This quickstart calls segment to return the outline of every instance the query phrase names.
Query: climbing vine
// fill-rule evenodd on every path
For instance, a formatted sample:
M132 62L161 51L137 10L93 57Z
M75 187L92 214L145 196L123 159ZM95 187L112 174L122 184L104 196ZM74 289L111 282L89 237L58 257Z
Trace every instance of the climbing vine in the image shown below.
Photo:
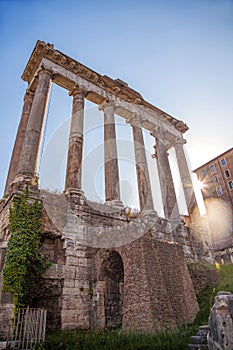
M14 198L12 207L10 208L9 219L9 226L11 234L7 247L6 260L3 272L3 283L6 291L13 295L15 310L16 314L19 307L25 307L31 304L37 290L38 284L44 271L51 265L40 256L41 236L41 232L42 204L37 200L30 199L30 192L28 188L21 194L23 195Z

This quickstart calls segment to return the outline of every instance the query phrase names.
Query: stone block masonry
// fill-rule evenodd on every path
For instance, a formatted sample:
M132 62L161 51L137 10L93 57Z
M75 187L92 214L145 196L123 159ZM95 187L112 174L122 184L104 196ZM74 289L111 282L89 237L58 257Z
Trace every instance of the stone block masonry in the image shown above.
M75 232L67 238L66 236L57 230L44 209L43 224L43 243L41 251L43 255L49 258L53 263L49 270L44 274L44 278L39 287L39 292L34 301L33 307L42 307L48 309L48 327L52 329L93 329L112 328L122 326L124 331L155 332L160 329L173 329L182 324L193 321L198 310L198 305L182 248L178 243L155 238L154 232L156 225L153 229L153 235L149 230L139 238L117 248L98 248L77 244ZM131 224L122 216L122 212L112 215L96 209L101 207L91 208L87 203L82 206L81 218L85 212L86 223L90 222L97 225L101 222L108 226L122 224L125 230L125 235L129 234L126 226ZM6 314L5 308L0 317L4 318ZM2 210L2 214L5 218L7 211ZM75 215L80 215L77 209ZM7 245L7 235L4 239ZM6 307L11 308L9 302ZM10 199L6 205L9 207ZM6 218L3 222L7 223Z
M159 329L172 329L182 324L193 321L198 311L198 305L182 248L179 244L157 239L148 231L142 237L120 247L104 249L85 246L75 243L75 232L72 240L70 235L66 237L54 232L55 240L60 240L59 244L53 245L47 241L54 242L51 232L49 234L50 238L45 239L42 251L48 252L48 247L53 247L54 253L62 245L63 255L60 251L59 256L65 256L62 264L55 261L50 270L45 273L42 291L51 289L51 295L54 296L54 288L56 288L56 299L57 308L50 304L50 298L42 293L34 306L47 306L50 323L49 327L55 328L59 325L61 329L91 329L112 328L122 326L124 331L155 332ZM97 225L102 221L106 225L119 225L119 220L125 225L125 220L121 214L114 214L115 219L107 218L106 212L97 211L84 204L80 213L81 218L85 212L85 221ZM51 230L51 223L46 224L46 217L45 215L44 228L45 232L47 226ZM52 322L54 312L56 323ZM127 235L127 227L123 226ZM49 254L55 258L56 254Z

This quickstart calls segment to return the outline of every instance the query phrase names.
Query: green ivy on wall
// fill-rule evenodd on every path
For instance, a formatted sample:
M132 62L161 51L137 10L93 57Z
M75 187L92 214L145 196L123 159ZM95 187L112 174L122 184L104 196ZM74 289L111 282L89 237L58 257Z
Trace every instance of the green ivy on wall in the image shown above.
M37 287L43 273L51 264L41 257L40 251L42 226L41 228L42 209L42 205L39 200L30 199L30 192L28 188L21 194L23 195L14 198L12 207L10 208L9 219L10 237L7 248L6 259L5 265L3 271L3 282L5 290L13 295L14 304L16 314L19 307L26 307L30 305L36 293Z

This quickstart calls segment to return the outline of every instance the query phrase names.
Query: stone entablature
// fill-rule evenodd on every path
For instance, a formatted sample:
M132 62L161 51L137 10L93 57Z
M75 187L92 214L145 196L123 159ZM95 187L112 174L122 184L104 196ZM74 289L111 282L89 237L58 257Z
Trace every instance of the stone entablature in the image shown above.
M75 87L75 84L85 87L90 92L86 98L95 103L98 104L102 103L106 98L118 102L121 100L133 104L138 105L139 108L144 107L143 112L147 112L166 121L176 128L179 132L183 133L188 130L187 125L147 102L143 98L138 92L128 87L127 83L123 82L119 79L114 80L105 75L101 75L57 50L55 50L53 46L42 41L38 41L25 69L22 76L23 80L29 83L31 91L34 91L36 84L35 77L41 66L52 71L54 75L53 80L55 83L70 91ZM121 115L119 106L116 112ZM153 114L152 111L156 112Z

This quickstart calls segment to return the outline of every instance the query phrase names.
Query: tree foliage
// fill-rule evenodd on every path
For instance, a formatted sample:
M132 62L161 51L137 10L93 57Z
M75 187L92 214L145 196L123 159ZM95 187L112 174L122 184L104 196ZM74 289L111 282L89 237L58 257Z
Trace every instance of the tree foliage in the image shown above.
M37 287L43 273L49 266L49 263L42 258L40 253L41 239L41 233L42 229L41 225L42 211L42 205L38 200L30 199L30 193L28 188L21 194L23 195L14 198L12 207L10 208L9 219L10 237L7 248L6 259L5 265L3 271L3 283L6 291L13 295L15 310L17 313L18 308L30 305L36 293Z

